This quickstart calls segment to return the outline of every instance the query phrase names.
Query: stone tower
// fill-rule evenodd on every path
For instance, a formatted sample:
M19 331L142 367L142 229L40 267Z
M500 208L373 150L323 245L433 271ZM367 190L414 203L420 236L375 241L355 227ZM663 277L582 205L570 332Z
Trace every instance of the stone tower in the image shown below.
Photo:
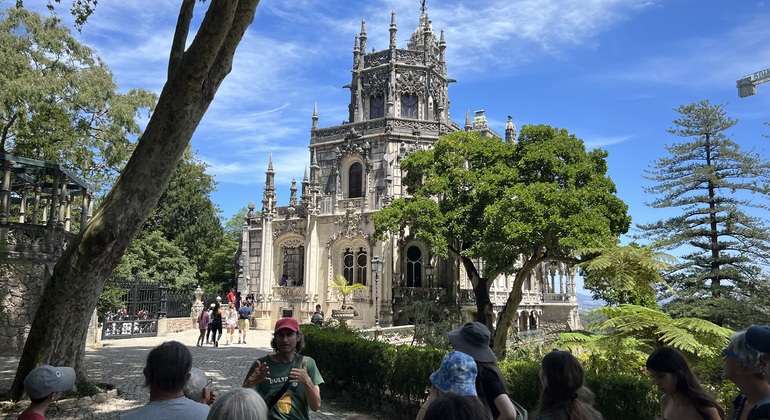
M346 299L354 311L350 322L357 327L371 327L377 319L382 327L409 322L405 298L458 301L472 319L475 308L458 262L432 255L426 246L414 237L390 237L384 240L373 240L374 225L369 217L404 195L400 164L411 152L431 148L441 135L465 129L504 141L515 142L515 127L511 118L506 125L504 138L488 126L484 110L476 111L472 121L468 110L465 127L450 120L448 86L454 81L447 76L446 45L443 31L437 36L423 7L416 29L411 33L405 48L398 48L396 14L391 14L388 49L368 51L366 23L362 21L360 33L355 35L351 74L348 120L339 125L321 128L319 121L323 113L314 105L310 124L309 169L302 178L300 200L296 200L296 184L292 183L288 206L276 206L273 164L271 159L266 175L261 216L250 211L244 225L242 241L237 260L240 265L238 287L244 294L255 293L256 301L255 315L260 328L269 328L280 316L292 316L303 322L308 321L318 303L328 315L341 304L341 295L330 283L340 274L350 282L366 285ZM545 293L559 294L552 299L577 315L572 277L568 270L560 269L533 273L530 293L525 295L518 324L525 330L537 325L544 310ZM502 277L495 284L494 304L497 311L503 307L511 281ZM381 273L372 273L370 261L376 257L384 262ZM297 285L292 287L280 286L280 278L291 276ZM561 279L561 291L547 286L557 284L554 277L558 272ZM563 310L557 318L564 324Z

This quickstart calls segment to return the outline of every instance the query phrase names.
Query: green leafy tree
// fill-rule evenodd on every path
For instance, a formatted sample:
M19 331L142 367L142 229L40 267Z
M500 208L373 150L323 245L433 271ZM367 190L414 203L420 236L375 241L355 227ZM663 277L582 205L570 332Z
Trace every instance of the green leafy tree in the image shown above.
M158 231L139 234L127 249L122 260L113 273L113 277L124 278L130 278L137 275L143 279L159 279L167 276L171 288L187 290L194 290L197 285L196 270L182 250L163 236L162 232Z
M588 257L586 261L578 265L584 277L584 287L592 292L594 299L602 299L609 305L616 305L629 303L642 306L657 307L657 285L668 286L661 273L666 272L672 269L671 263L677 260L671 256L633 243L626 246L619 246L602 249L594 249L582 250L581 254Z
M245 222L245 218L248 212L248 207L243 207L228 220L225 223L224 229L225 235L237 242L241 242L243 231L243 226ZM256 211L257 216L262 213Z
M201 161L188 149L176 169L158 204L149 217L143 228L144 232L160 231L167 239L175 244L195 266L198 273L206 272L211 251L218 248L225 239L218 208L211 200L210 195L217 187L213 177L205 172L208 165Z
M666 250L683 249L682 262L668 278L678 295L669 307L680 316L698 316L735 328L745 328L747 320L763 317L762 309L767 307L768 301L757 301L757 286L761 296L767 296L767 282L762 279L762 266L770 262L770 233L764 220L758 216L768 209L767 195L770 191L770 163L754 150L745 151L725 133L738 122L727 116L724 106L702 101L677 108L680 117L673 121L674 126L667 131L688 141L666 146L669 156L655 160L645 176L656 184L644 190L657 196L649 205L653 207L679 209L678 214L660 221L640 226L656 248ZM735 304L747 311L736 317L729 311Z
M132 140L142 131L134 118L142 111L150 111L155 103L156 95L141 89L133 89L124 94L118 93L110 70L92 50L74 39L67 28L60 25L55 17L42 18L39 14L22 9L10 8L0 12L0 89L0 152L57 163L73 169L78 176L95 186L98 192L113 181L127 160L133 148Z
M259 0L213 1L206 3L207 10L200 24L194 31L194 39L188 42L195 4L202 4L194 0L182 0L176 27L171 45L167 81L159 97L157 105L128 162L91 220L69 244L47 281L20 360L9 396L12 400L19 400L23 392L23 380L33 368L43 363L72 366L76 370L79 386L89 386L90 381L84 362L88 317L71 317L73 310L86 313L94 308L104 286L131 241L158 202L185 151L194 132L224 79L231 70L235 52L254 16ZM74 2L90 6L91 1Z
M493 345L497 353L504 356L507 333L522 297L522 286L529 273L540 263L550 261L580 262L573 255L577 249L613 245L630 224L626 205L617 197L614 183L607 177L606 152L599 150L587 152L582 141L565 130L546 126L523 126L518 143L513 144L467 132L459 132L440 137L432 149L413 153L401 164L406 173L403 183L411 197L396 200L387 208L373 215L377 235L406 232L425 242L436 254L458 258L468 274L475 294L479 320L492 328L494 315L488 292L493 281L500 273L515 273L515 278L511 293L502 311L498 313ZM475 258L484 260L483 272L474 263Z

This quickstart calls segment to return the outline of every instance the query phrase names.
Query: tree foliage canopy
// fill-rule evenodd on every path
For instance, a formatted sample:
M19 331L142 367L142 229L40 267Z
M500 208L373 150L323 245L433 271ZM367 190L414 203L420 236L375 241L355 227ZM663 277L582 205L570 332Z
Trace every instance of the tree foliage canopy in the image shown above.
M495 277L502 273L516 273L512 292L503 311L498 315L494 347L503 355L505 337L521 298L523 281L538 263L550 261L576 262L574 251L580 248L613 245L630 224L626 205L617 197L614 183L607 177L606 152L599 150L587 152L581 140L564 130L546 126L523 126L518 144L507 143L470 132L458 132L443 136L430 149L414 152L401 163L406 173L403 182L410 197L397 199L387 208L373 215L377 237L386 233L409 234L423 241L437 254L459 258L473 284L480 320L491 327L492 308L489 298L489 289ZM483 259L483 269L475 264L476 259Z
M9 396L17 401L23 393L23 380L32 369L42 363L73 366L77 374L78 384L86 386L90 383L84 360L88 317L70 317L71 312L86 313L93 309L104 286L131 241L158 202L185 151L194 132L224 79L232 69L234 54L254 16L259 0L208 1L205 15L197 29L191 27L196 0L182 0L169 56L168 77L149 122L121 173L89 223L71 241L46 281L45 289L23 350ZM196 35L188 42L191 28ZM90 5L96 1L82 0Z
M676 262L676 258L661 252L657 252L648 247L633 243L629 245L595 249L587 249L579 251L585 261L578 265L584 276L584 287L592 292L594 299L602 299L610 305L616 305L629 303L641 306L657 307L657 286L662 285L670 287L661 274L674 268L671 264Z
M56 163L73 169L83 179L100 189L114 180L133 150L133 140L142 132L135 118L143 111L150 111L155 105L156 95L141 89L132 89L126 93L118 93L110 71L93 51L73 38L67 28L59 25L56 18L42 18L39 14L22 9L10 8L0 12L0 89L0 152Z
M770 263L770 234L762 217L768 209L767 197L770 192L770 163L754 150L745 151L725 133L738 122L727 116L724 106L701 102L681 106L675 110L681 115L667 132L689 140L666 146L669 156L654 160L645 178L656 182L645 191L657 195L649 205L655 208L676 208L680 212L674 216L642 226L646 237L654 241L653 246L665 250L680 249L686 253L669 280L679 296L693 300L710 299L744 302L750 301L755 291L750 285L762 285L762 267ZM747 326L742 319L726 319L717 313L701 313L705 318L738 328ZM759 307L754 304L748 314L759 314ZM769 302L758 302L759 306L766 306ZM694 304L691 311L697 310Z

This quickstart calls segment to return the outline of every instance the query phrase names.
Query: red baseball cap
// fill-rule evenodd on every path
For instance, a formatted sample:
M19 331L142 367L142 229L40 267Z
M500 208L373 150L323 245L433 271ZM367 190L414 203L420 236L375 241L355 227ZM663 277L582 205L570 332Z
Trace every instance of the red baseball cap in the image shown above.
M296 332L300 331L298 322L296 319L289 317L285 318L281 318L276 322L274 332L276 332L282 329L289 329Z

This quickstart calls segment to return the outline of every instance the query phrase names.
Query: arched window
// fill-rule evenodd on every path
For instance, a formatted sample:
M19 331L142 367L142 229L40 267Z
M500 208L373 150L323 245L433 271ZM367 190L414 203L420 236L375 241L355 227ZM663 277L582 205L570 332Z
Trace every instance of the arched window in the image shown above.
M407 287L422 287L422 271L423 267L422 260L422 250L416 246L411 246L407 249L406 256L406 275Z
M348 198L357 198L363 196L363 173L362 166L360 162L354 162L350 167L348 173Z
M370 119L381 118L385 116L385 106L384 108L385 103L383 95L370 96Z
M418 99L417 95L413 94L403 94L401 97L401 117L414 119L418 118Z
M367 280L368 262L368 252L361 247L360 247L355 251L349 248L346 248L342 256L342 274L348 282L350 284L359 283L366 285Z

